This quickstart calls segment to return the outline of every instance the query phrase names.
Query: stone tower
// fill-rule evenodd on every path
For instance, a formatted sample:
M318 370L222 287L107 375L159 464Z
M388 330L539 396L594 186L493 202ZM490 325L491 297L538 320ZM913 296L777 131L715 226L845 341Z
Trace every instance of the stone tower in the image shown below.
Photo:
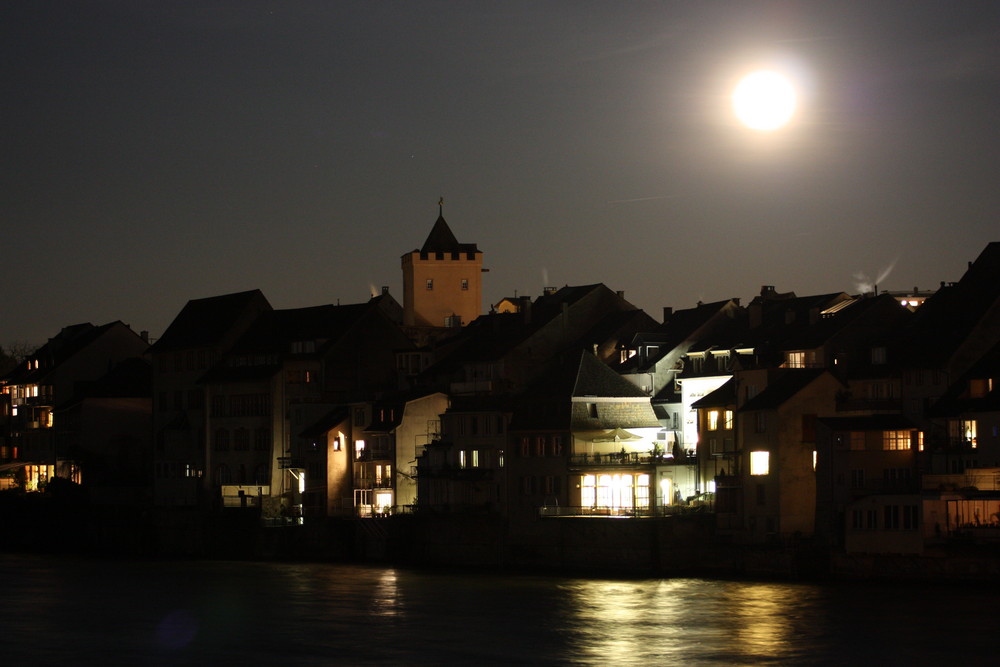
M402 256L404 310L403 325L433 327L461 326L470 322L481 314L482 290L481 286L482 254L475 244L459 243L443 217L443 199L439 204L439 215L423 246Z

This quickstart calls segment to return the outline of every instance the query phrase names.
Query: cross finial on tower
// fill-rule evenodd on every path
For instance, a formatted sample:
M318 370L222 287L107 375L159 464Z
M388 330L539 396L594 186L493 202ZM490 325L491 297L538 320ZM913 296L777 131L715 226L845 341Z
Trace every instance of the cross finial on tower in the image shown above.
M439 204L439 215L443 216L443 208L444 200L443 196L439 198L438 206Z

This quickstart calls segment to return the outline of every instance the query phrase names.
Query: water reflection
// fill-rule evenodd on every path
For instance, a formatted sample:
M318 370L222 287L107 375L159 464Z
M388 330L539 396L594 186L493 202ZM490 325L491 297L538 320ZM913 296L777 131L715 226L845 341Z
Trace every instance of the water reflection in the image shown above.
M5 664L189 664L238 663L295 665L468 664L594 665L863 664L982 664L992 653L996 617L993 591L966 588L725 582L699 579L621 580L416 571L351 565L259 563L113 563L0 556L0 566L8 575L0 612Z

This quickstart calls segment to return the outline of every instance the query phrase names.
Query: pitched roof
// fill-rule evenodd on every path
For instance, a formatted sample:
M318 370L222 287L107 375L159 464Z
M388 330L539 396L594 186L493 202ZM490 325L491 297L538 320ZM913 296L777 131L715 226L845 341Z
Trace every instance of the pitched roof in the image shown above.
M599 360L591 353L585 351L580 353L575 382L574 381L572 396L623 397L645 398L647 394Z
M731 378L719 387L692 404L692 408L696 409L714 407L724 407L736 404L736 383L735 378Z
M790 369L780 374L763 390L741 406L740 411L768 410L778 408L820 376L828 372L824 369Z
M420 250L420 254L437 253L473 253L478 252L477 244L459 243L455 236L440 213L431 231Z
M218 344L231 329L239 318L251 308L270 310L270 306L260 289L188 301L163 334L152 347L152 351L157 352L174 349L212 346Z
M293 309L272 310L261 315L234 346L233 351L237 353L258 352L270 352L283 353L288 352L290 343L302 341L314 341L318 343L317 348L327 341L338 338L373 305L369 303L343 305L339 306L325 305Z
M990 242L957 283L945 284L918 308L910 324L903 333L904 355L923 361L926 367L935 367L947 362L1000 298L1000 242Z
M33 352L30 356L2 378L10 384L43 384L46 377L57 367L85 348L115 326L127 327L120 320L97 326L87 322L64 327L59 333ZM31 367L30 360L38 360L40 363L38 368Z

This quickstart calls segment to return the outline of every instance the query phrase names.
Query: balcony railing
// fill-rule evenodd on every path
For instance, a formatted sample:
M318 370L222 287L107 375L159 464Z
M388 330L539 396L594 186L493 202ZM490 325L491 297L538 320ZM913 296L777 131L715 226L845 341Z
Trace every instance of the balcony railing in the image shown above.
M538 515L543 518L552 517L594 517L617 518L649 518L702 513L710 510L708 505L671 505L641 508L637 507L591 507L569 506L540 506Z
M620 453L594 454L575 454L570 456L569 466L585 467L608 466L662 465L693 465L696 461L693 456L684 456L679 458L663 454L653 454L649 452L624 452Z

